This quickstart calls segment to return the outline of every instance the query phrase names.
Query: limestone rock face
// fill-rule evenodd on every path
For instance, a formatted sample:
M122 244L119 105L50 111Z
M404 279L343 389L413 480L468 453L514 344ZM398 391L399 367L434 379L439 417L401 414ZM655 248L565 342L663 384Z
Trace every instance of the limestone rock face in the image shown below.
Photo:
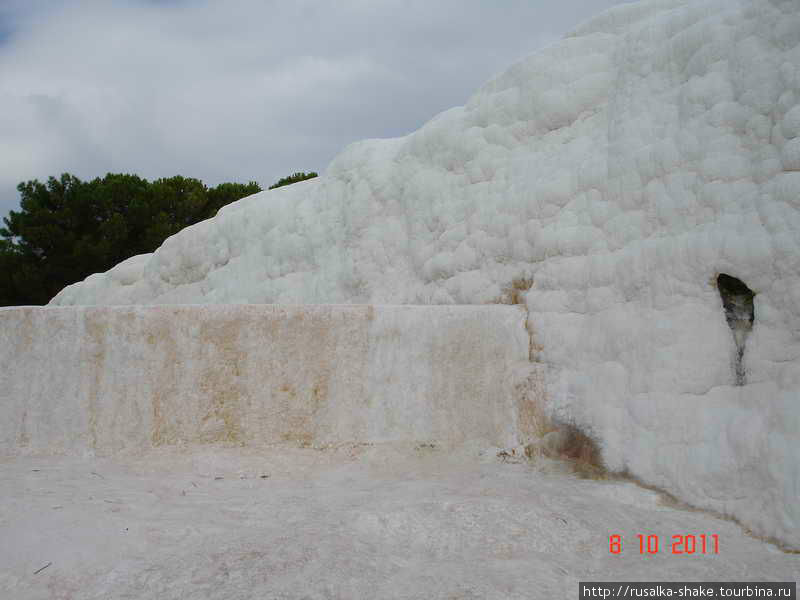
M486 304L522 296L529 311L532 358L546 366L547 412L585 430L599 440L608 467L627 471L694 504L733 515L758 532L800 548L800 210L800 4L795 0L652 0L613 9L588 22L556 44L516 64L484 85L464 106L447 110L405 138L358 142L341 153L320 178L252 196L222 209L217 216L172 236L152 255L136 257L60 292L52 304L311 303ZM748 335L733 336L717 285L721 273L738 280L751 291L754 317ZM519 293L519 281L532 281L531 289Z

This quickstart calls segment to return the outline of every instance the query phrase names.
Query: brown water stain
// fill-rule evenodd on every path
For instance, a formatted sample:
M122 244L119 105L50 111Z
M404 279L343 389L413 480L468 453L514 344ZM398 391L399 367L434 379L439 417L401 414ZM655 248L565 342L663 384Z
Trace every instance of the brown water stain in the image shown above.
M203 424L212 422L217 425L202 432L200 442L242 442L242 400L246 393L241 379L242 367L248 358L238 338L249 324L245 314L223 314L221 319L204 319L200 325L199 340L207 365L202 371L198 384Z
M101 409L100 397L107 352L106 345L106 333L108 325L108 311L101 309L83 311L84 325L89 342L86 346L86 353L83 359L88 361L90 368L87 399L89 445L93 450L98 450L98 423Z
M151 318L149 314L144 326L150 329L144 337L152 348L150 357L152 372L150 376L152 418L150 439L153 446L159 446L173 444L180 440L174 420L169 418L168 408L177 396L178 348L173 329L173 321L168 314L154 312Z

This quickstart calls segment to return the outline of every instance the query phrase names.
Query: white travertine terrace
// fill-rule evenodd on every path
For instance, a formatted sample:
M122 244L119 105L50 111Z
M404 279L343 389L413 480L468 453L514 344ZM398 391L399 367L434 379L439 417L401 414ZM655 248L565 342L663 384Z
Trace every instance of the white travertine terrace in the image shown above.
M362 141L347 148L318 179L249 197L167 240L154 254L136 257L60 292L52 304L312 303L488 304L508 300L515 281L533 281L526 294L534 361L546 371L546 408L550 415L580 426L599 441L608 467L630 473L693 504L732 515L757 532L800 549L800 4L795 0L654 0L615 8L586 23L562 41L518 63L483 86L464 106L446 111L403 139ZM741 378L734 364L737 350L715 281L721 272L738 279L754 292L754 321L742 353Z
M525 313L517 307L311 306L227 305L131 307L32 308L0 309L0 407L0 455L68 454L106 456L177 445L225 443L254 447L284 443L320 448L347 443L427 443L442 447L469 444L504 447L516 443L519 419L526 420L526 395L514 394L513 373L528 357Z

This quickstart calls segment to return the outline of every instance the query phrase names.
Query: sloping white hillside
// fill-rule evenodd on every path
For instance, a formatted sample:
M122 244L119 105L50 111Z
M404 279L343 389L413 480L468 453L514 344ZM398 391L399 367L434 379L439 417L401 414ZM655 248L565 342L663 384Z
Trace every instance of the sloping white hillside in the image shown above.
M610 468L626 470L693 503L736 516L754 530L800 548L800 262L800 4L795 0L657 0L618 7L587 23L559 43L523 61L486 84L463 106L446 111L406 138L355 143L334 160L322 178L249 197L223 209L217 217L180 232L151 255L137 257L60 292L53 304L286 303L370 303L469 304L508 301L515 283L533 281L525 297L536 360L547 367L548 411L596 435ZM754 320L750 324L747 309L727 311L716 282L721 273L737 279L753 292Z

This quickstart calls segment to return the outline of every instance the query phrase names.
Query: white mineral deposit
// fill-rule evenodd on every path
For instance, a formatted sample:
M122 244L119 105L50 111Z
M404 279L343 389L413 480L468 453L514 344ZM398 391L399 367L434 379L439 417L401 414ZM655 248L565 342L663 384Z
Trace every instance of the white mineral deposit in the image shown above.
M46 308L0 309L0 356L8 367L0 371L0 595L10 598L575 598L578 580L792 580L800 573L800 294L800 3L796 0L648 0L613 8L490 80L463 105L444 112L404 138L358 142L345 149L319 178L250 196L166 240L153 254L137 256L65 289ZM719 551L675 556L664 546L672 535L718 535ZM606 472L575 475L569 431L585 436ZM662 552L640 556L638 534L659 535ZM621 554L608 551L611 534L626 540Z
M143 456L106 459L74 457L20 458L2 461L3 484L0 488L0 597L11 600L208 599L423 599L538 600L576 598L579 580L663 581L678 580L733 581L752 580L795 581L799 559L747 534L738 524L699 512L674 508L657 493L628 482L579 480L552 465L500 462L493 456L462 455L427 446L350 445L324 451L297 448L237 449L214 447L160 450ZM671 554L671 535L692 533L708 537L707 553ZM659 535L660 553L639 555L638 534ZM619 555L609 552L609 535L622 535L623 547ZM712 552L712 535L719 535L719 553ZM36 576L32 574L49 562L53 563Z

